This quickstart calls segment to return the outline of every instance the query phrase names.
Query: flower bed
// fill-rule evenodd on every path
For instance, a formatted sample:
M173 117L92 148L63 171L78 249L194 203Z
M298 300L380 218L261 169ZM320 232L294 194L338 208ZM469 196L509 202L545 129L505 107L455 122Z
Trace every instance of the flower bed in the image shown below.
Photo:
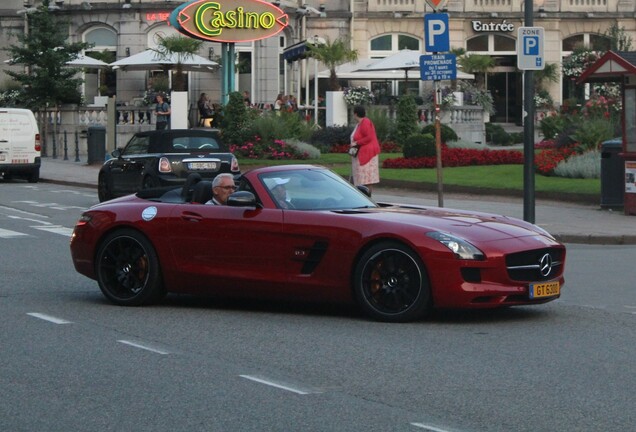
M241 145L231 145L230 150L235 156L243 158L256 159L285 160L283 159L307 159L309 155L305 152L301 152L289 145L284 140L274 140L273 143L263 143L259 136L254 138L254 139Z
M558 148L546 149L535 155L535 168L537 173L548 176L553 174L555 169L559 163L574 154L576 145L572 145L570 146L562 147Z
M523 164L523 154L515 150L484 150L460 148L449 148L445 145L442 145L442 165L445 167L453 167L477 165L521 164ZM436 157L423 157L410 159L401 158L387 159L383 162L382 168L434 168L436 165Z

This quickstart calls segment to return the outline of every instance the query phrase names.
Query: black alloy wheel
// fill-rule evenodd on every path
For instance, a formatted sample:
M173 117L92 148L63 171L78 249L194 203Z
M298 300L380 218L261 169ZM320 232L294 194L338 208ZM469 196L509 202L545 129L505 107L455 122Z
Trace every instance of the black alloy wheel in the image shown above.
M354 294L357 302L364 312L376 320L388 322L407 322L422 318L428 314L432 308L432 303L428 278L425 268L420 259L411 249L397 242L388 241L377 244L364 253L356 266L354 278Z
M113 198L113 196L109 189L107 180L106 175L102 173L98 178L98 198L100 202L108 201Z
M115 304L127 306L135 306L152 303L162 298L165 293L161 276L159 260L152 244L139 232L128 229L116 231L108 235L100 245L96 259L96 266L97 280L102 293Z

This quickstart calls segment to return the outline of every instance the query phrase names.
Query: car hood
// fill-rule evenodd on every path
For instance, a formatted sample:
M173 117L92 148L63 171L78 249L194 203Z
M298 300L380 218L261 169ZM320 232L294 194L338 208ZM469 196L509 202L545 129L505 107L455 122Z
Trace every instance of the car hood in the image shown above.
M542 236L552 239L554 238L542 228L516 218L493 214L454 209L417 206L391 205L381 207L361 210L360 214L364 213L366 217L384 221L420 227L427 231L433 231L450 232L460 236L465 239L482 242L503 240L513 238Z

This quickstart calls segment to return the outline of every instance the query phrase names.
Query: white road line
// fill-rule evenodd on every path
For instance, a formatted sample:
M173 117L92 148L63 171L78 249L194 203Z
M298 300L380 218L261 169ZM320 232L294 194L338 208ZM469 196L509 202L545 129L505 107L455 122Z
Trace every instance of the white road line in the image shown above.
M39 214L21 210L14 208L4 206L0 206L0 210L7 210L16 213L35 216L36 217L49 218L49 216Z
M170 354L169 352L157 349L147 346L133 342L125 340L117 340L117 342L131 346L145 350L159 354L164 355Z
M69 237L73 234L73 229L64 227L57 225L52 225L50 226L31 226L31 229L32 228L49 232L62 235Z
M239 375L240 377L256 382L277 388L292 392L300 395L315 394L322 393L322 391L316 390L307 389L303 389L298 387L294 387L288 384L273 381L273 380L262 377L246 375Z
M422 423L411 423L413 426L424 429L431 432L450 432L450 430L448 429L444 429L436 427L431 425L427 425Z
M56 324L70 324L73 322L58 318L44 314L38 313L27 313L27 315L40 319Z
M28 236L28 234L23 233L4 229L0 228L0 238L15 238L24 236Z
M7 217L11 219L15 219L23 221L28 221L41 224L42 225L52 225L52 223L44 221L37 219L26 218L18 216L7 215Z

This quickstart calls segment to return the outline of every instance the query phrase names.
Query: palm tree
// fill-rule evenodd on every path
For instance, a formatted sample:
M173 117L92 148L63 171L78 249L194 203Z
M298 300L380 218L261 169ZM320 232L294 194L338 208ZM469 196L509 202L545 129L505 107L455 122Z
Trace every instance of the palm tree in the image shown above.
M164 57L169 57L176 53L177 57L177 62L175 70L175 77L173 85L173 89L176 91L185 91L186 87L185 78L183 74L183 68L182 61L192 57L198 52L204 41L178 35L169 35L171 36L159 37L159 44L155 50Z
M354 49L349 48L349 42L339 38L332 42L328 39L324 44L308 45L310 57L311 56L325 64L330 69L329 87L331 91L336 91L340 90L338 79L336 72L336 67L347 62L358 60L358 51Z
M472 54L460 57L457 61L465 72L469 73L476 74L476 83L477 87L483 87L485 84L485 76L495 65L495 61L491 56L487 55Z

